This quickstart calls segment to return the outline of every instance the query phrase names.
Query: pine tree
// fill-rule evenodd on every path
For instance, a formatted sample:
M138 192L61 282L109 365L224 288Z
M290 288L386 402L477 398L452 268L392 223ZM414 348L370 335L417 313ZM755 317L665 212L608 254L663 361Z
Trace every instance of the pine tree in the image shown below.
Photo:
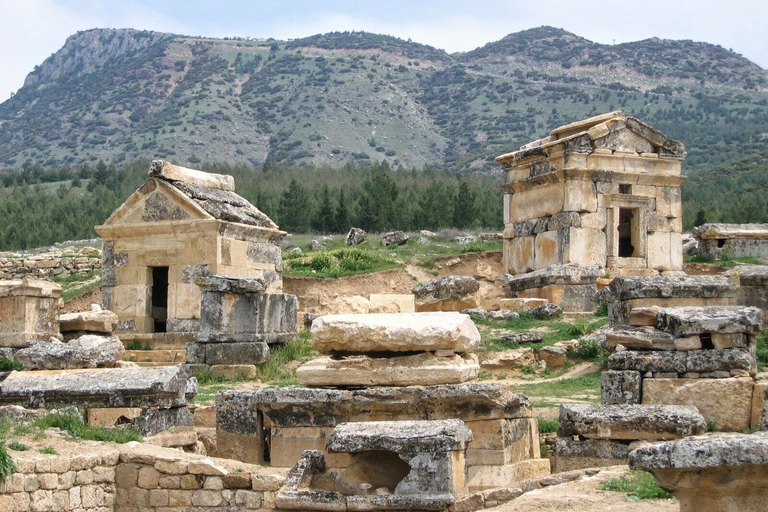
M457 228L466 228L471 225L475 217L475 204L476 194L470 189L469 185L466 181L462 181L459 187L458 193L455 199L453 214L453 226Z
M312 220L312 228L316 231L324 234L331 233L334 229L334 212L331 204L329 190L327 185L323 187L320 205L316 214Z
M342 187L339 192L338 206L335 212L334 218L333 231L337 233L345 233L349 230L350 226L348 210L345 197L344 190Z
M308 192L297 183L296 179L292 179L287 190L283 194L278 205L279 220L282 229L291 232L307 232L310 226L309 217L310 209Z

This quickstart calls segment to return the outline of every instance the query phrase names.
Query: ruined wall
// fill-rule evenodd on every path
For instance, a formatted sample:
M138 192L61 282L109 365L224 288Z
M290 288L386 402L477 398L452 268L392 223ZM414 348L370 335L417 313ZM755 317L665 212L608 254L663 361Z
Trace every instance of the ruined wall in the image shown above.
M101 261L100 254L91 254L66 257L44 255L14 258L0 258L0 280L31 278L43 279L58 278L66 278L73 275L84 276L101 269Z
M63 512L99 511L130 512L148 511L179 512L202 508L213 510L274 510L274 497L285 477L285 471L187 454L175 450L133 443L115 448L89 443L87 454L44 455L33 451L11 452L19 470L0 485L0 509L4 512L21 512L51 510ZM81 444L69 443L73 446L66 452L83 448Z

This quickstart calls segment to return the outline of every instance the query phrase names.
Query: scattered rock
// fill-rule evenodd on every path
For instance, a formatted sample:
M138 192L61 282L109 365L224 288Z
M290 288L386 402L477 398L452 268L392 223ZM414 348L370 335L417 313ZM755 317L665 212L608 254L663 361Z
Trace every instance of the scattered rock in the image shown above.
M88 368L105 368L114 367L116 362L120 360L124 353L124 346L116 336L89 335L81 336L66 343L50 341L34 341L26 348L17 351L14 355L14 359L20 363L25 370L50 370Z
M420 245L427 245L431 243L431 242L428 238L422 237L421 237L417 240L417 244Z
M558 317L562 314L562 309L555 304L551 303L547 303L536 307L525 310L525 312L532 315L536 318L541 319L550 319Z
M500 337L499 341L506 344L510 344L535 343L539 343L543 341L543 337L541 334L529 332L530 333L519 333L507 334Z
M299 254L303 252L301 248L299 247L292 247L282 251L286 254L294 254L299 253Z
M546 362L548 368L557 369L563 367L567 360L567 352L565 349L551 346L547 347L543 347L539 352L539 358Z
M387 247L391 245L398 245L398 246L406 244L410 237L405 233L401 231L392 231L394 232L389 232L383 235L381 241L383 246Z
M479 290L479 282L474 278L467 276L450 275L437 279L431 280L417 287L413 291L418 301L435 301L447 299L458 299L466 297L475 293Z
M461 311L462 314L466 314L472 316L472 317L487 318L489 314L487 310L480 308L469 308Z
M499 352L487 352L479 353L478 357L481 368L485 370L501 370L513 368L520 368L524 366L532 365L536 363L535 353L533 349L529 347L523 347L523 348L507 350Z
M310 243L310 250L313 251L317 251L323 249L325 246L325 244L315 239L313 239Z
M462 245L466 245L477 242L477 237L476 237L472 235L461 235L463 236L458 236L454 237L454 242L457 244Z
M515 320L519 319L519 313L512 311L504 309L499 309L501 310L492 311L487 314L493 319L498 320Z
M359 228L352 227L346 236L345 243L349 246L355 245L359 245L366 241L369 235L363 230Z
M433 237L437 236L436 233L433 232L428 230L421 230L420 233L421 236L426 237Z

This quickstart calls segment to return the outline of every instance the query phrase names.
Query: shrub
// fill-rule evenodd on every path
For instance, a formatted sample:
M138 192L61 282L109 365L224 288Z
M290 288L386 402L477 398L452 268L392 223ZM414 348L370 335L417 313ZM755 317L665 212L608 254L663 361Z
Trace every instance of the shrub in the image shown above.
M16 465L8 453L4 445L5 444L0 444L0 483L4 482L6 478L10 476L18 470Z
M633 470L626 473L619 478L610 480L598 488L600 489L620 492L624 492L628 497L638 499L672 499L671 495L659 487L653 475L645 471Z
M59 453L51 446L45 446L38 451L43 454L53 455L57 455Z
M0 371L18 371L22 370L22 365L17 361L12 360L5 358L0 358Z
M30 449L30 447L29 446L18 441L14 440L8 444L8 448L15 451L26 451Z
M557 431L559 426L559 421L556 419L552 419L538 418L538 429L539 433L552 433Z

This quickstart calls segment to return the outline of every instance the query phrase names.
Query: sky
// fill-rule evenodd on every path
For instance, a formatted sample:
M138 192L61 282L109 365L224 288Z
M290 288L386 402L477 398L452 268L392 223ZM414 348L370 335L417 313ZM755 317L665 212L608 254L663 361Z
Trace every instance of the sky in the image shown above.
M734 51L768 69L768 0L610 0L377 0L215 0L0 0L0 101L4 101L22 86L26 75L63 46L68 36L80 30L95 28L131 28L210 37L246 36L284 40L334 31L360 30L399 37L443 49L450 53L471 50L515 32L548 24L602 44L622 43L655 37L709 42Z

